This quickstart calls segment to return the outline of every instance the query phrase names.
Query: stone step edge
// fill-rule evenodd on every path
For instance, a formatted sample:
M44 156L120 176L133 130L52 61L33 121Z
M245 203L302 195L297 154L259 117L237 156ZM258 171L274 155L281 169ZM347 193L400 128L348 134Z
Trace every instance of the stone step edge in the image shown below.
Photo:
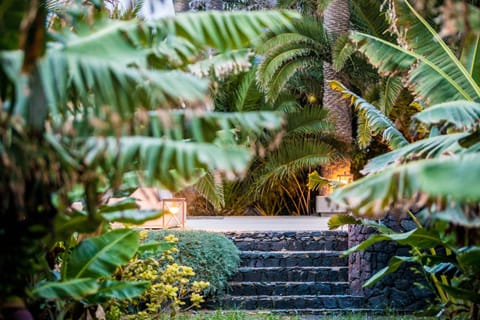
M221 231L220 233L227 235L251 235L257 234L280 235L309 235L313 236L330 235L335 234L344 235L348 235L348 231L340 230L336 230L308 231L287 230L277 231L274 230L270 231L263 230L261 231Z
M343 285L347 285L351 284L349 282L341 281L287 281L236 281L232 281L227 284L231 286L238 285L260 284L265 285L285 285L289 284L293 285L302 284L312 285L317 284L328 284Z
M298 251L282 250L272 251L250 250L240 250L240 255L245 254L257 254L261 255L274 254L290 254L288 255L295 254L328 254L337 255L338 253L338 256L342 255L344 251L340 250L320 250Z
M344 315L351 314L359 314L359 313L367 315L381 315L387 313L385 309L356 308L342 309L337 308L333 309L325 309L327 308L319 309L306 308L302 309L277 309L267 310L263 311L263 313L267 312L268 313L284 314L293 315L321 315L340 314ZM262 310L259 310L259 313L262 313ZM247 312L249 310L244 310Z
M257 300L264 299L276 300L299 299L314 299L329 298L327 299L335 298L364 299L364 296L346 295L290 295L281 296L277 295L255 295L235 296L226 294L228 295L223 296L220 300L244 300L253 299Z
M247 272L254 271L258 272L263 271L273 271L277 270L282 271L293 271L297 270L310 271L325 270L338 271L343 270L349 268L346 266L322 266L318 267L308 266L294 266L290 267L239 267L236 273L241 272Z
M274 313L280 314L297 315L309 315L307 314L315 315L326 314L324 315L332 314L332 313L345 315L346 314L355 314L362 313L376 315L387 314L388 311L384 309L359 308L343 309L328 309L324 308L320 309L306 308L301 309L259 309L255 310L235 309L221 309L222 313L236 312L251 315L256 314L260 315ZM200 309L199 312L212 313L218 312L218 309ZM394 311L397 313L402 313L402 311ZM404 312L407 314L411 314L411 312Z

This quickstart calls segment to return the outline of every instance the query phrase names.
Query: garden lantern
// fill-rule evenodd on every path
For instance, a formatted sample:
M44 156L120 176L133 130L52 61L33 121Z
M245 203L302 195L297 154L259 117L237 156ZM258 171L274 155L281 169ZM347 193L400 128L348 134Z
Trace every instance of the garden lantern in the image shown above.
M178 227L179 225L182 229L185 227L185 223L187 212L187 204L185 198L164 198L160 200L162 206L161 208L164 213L162 217L162 227L165 228Z

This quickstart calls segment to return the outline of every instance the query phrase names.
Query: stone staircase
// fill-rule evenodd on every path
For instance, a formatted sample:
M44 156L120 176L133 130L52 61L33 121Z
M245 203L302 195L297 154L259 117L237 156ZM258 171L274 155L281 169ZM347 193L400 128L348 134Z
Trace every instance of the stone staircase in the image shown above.
M257 310L262 309L285 313L308 314L321 314L348 310L349 311L362 310L363 301L362 297L353 296L349 294L348 272L348 259L340 256L340 252L348 248L348 233L341 231L294 232L279 232L233 232L224 234L231 239L240 250L242 262L238 272L233 276L230 282L231 289L228 295L223 298L220 304L223 309Z

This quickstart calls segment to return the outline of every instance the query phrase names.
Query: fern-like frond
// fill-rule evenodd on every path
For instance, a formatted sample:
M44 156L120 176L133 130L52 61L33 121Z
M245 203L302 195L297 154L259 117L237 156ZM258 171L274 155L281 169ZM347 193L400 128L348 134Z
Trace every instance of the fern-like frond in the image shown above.
M197 191L206 199L212 204L215 209L219 210L225 206L224 185L221 177L216 177L216 174L212 172L206 172L194 185L195 190Z
M389 116L392 109L396 103L401 94L404 89L404 86L402 82L401 78L394 76L390 76L385 79L382 85L383 91L380 97L379 105L381 110L385 115Z
M330 146L321 141L313 141L294 139L292 140L285 140L277 150L269 154L263 163L255 173L256 178L254 182L254 191L260 195L280 187L281 185L290 181L301 172L305 170L310 171L314 168L330 162L338 156L335 150Z
M371 129L369 125L368 119L366 115L366 111L362 110L357 112L357 142L360 149L366 149L370 144L372 140L372 136Z
M347 89L340 83L332 80L330 83L333 89L341 93L347 99L349 99L357 111L361 110L364 114L373 135L382 134L382 138L391 148L395 149L407 145L408 142L399 130L397 130L392 122L374 106L364 99Z
M352 29L361 32L370 34L374 36L388 40L394 41L394 36L387 32L390 27L385 10L382 10L382 2L375 0L364 0L360 1L351 1L351 17Z
M285 126L285 130L287 135L299 134L324 134L330 132L334 129L334 125L327 121L327 111L314 106L305 106L307 107L298 108L291 110L287 111L285 115L287 122Z

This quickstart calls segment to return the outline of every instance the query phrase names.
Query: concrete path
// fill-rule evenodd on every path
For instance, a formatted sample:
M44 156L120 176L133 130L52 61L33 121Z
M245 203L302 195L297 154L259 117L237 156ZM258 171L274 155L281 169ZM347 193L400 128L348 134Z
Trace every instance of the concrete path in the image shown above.
M255 216L237 216L233 217L187 217L185 229L201 230L217 232L234 231L315 231L328 230L327 224L329 217L306 216L277 216L273 217Z

